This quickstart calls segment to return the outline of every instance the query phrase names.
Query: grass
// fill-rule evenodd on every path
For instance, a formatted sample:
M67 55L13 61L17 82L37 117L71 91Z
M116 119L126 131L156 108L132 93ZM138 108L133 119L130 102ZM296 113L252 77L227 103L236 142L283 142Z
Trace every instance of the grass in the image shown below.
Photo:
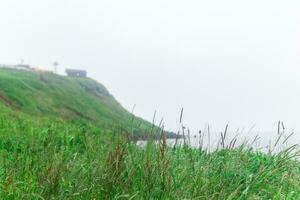
M91 79L81 78L70 78L48 73L42 74L24 71L7 69L0 68L0 99L8 106L14 110L19 111L37 117L58 118L71 121L84 121L93 123L98 127L105 128L113 126L120 126L127 131L131 131L136 134L140 134L151 128L151 124L140 118L136 117L135 122L136 130L131 130L131 122L132 114L126 111L107 90L103 85Z
M27 87L28 83L23 76L20 81L20 73L15 76L17 82L3 82L5 76L12 78L12 74L0 73L1 91L6 95L0 106L0 199L167 199L300 199L300 165L297 160L299 153L298 146L293 146L285 150L266 153L259 152L246 145L235 146L225 144L226 132L222 134L220 148L210 152L203 148L192 148L188 145L171 147L167 146L163 131L159 129L153 129L161 134L161 138L158 143L149 140L145 147L140 147L127 138L128 127L137 130L141 129L140 123L135 123L131 126L128 121L132 121L132 116L123 112L124 120L116 115L106 115L110 125L104 126L100 125L94 121L83 117L73 118L74 113L67 117L55 112L58 106L53 97L59 98L60 90L64 90L69 87L61 88L47 86L46 91L36 89L42 96L47 95L50 99L43 103L35 96L27 96L30 90L28 88L21 91L18 87ZM71 90L61 92L65 97L61 101L66 102L75 94ZM35 88L44 87L32 83L29 88ZM28 80L35 81L32 74L28 73ZM279 139L275 141L276 146L283 138L279 133ZM75 84L81 80L67 80ZM32 101L30 105L21 103L27 101ZM81 109L77 108L79 113L86 114ZM120 122L120 126L115 126L114 122ZM88 95L84 90L80 95ZM87 106L84 102L78 106ZM113 109L107 105L105 109Z
M0 133L0 199L300 199L300 180L299 163L291 157L297 156L297 151L286 150L276 154L267 154L256 152L245 146L233 148L222 148L209 153L203 149L195 149L185 146L172 148L167 146L163 136L159 143L150 142L143 148L139 147L114 131L102 130L91 125L49 121L37 122L25 117L15 118L13 121L6 116L0 116L1 132Z

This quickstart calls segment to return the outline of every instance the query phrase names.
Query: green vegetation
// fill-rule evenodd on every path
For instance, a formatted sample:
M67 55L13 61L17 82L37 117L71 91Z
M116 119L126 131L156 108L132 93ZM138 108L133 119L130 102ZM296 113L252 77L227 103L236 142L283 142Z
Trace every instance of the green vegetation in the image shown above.
M95 89L87 90L86 85L101 86L91 80L71 79L50 75L44 75L47 83L39 82L38 75L23 72L0 70L0 89L2 97L0 108L0 199L300 199L300 179L299 164L294 158L298 156L298 151L296 146L277 153L263 153L257 152L246 146L242 146L234 148L225 146L221 149L209 153L203 149L193 149L188 146L176 147L168 147L163 133L159 128L153 131L161 133L161 139L158 144L150 140L145 147L138 147L123 134L127 130L141 130L141 124L147 128L150 124L138 118L131 126L132 116L123 109L110 95L103 100L101 96L95 95ZM62 112L68 105L72 108L66 112ZM104 120L106 125L98 124Z
M103 85L91 79L73 78L63 77L48 73L42 73L42 74L16 70L4 69L0 69L0 98L4 103L15 111L19 111L35 117L41 118L64 119L70 121L80 121L89 122L97 125L97 127L106 128L113 126L117 126L121 127L127 131L141 134L151 127L151 124L139 118L134 119L136 130L131 130L132 126L132 115L123 108L106 89Z

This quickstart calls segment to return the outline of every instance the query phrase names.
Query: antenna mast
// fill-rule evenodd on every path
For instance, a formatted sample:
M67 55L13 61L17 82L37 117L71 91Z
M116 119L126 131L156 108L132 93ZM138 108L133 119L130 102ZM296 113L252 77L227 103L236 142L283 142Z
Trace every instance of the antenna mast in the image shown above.
M53 64L54 68L54 73L57 74L59 72L57 72L59 64L56 60Z

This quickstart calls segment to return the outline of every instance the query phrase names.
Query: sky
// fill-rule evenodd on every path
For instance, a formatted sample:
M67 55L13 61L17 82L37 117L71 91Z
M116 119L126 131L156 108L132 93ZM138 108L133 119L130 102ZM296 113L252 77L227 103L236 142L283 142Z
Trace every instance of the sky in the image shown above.
M87 69L89 76L104 84L113 95L126 109L131 110L136 105L134 113L148 120L152 120L153 114L157 110L157 121L164 117L166 130L177 130L181 107L184 108L184 124L194 130L202 129L207 123L216 131L223 129L228 122L233 129L250 129L254 127L259 130L269 131L274 129L275 121L282 120L292 130L300 130L300 0L253 0L249 1L233 0L213 0L209 1L199 0L153 0L149 1L137 0L18 0L0 0L0 63L9 64L24 62L36 67L52 69L52 63L58 60L60 73L66 68Z

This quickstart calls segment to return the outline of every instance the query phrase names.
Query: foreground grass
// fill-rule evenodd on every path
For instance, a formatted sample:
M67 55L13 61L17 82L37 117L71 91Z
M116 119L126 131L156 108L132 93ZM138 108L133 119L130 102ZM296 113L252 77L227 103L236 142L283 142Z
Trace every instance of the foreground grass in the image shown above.
M141 148L123 138L117 137L119 130L103 131L91 125L80 123L69 123L62 121L35 121L26 117L5 115L5 111L0 117L0 199L300 199L300 180L299 163L292 159L295 155L291 153L291 149L275 154L266 154L255 152L247 147L238 147L234 149L225 148L209 153L203 150L193 149L187 146L174 148L166 147L164 138L157 144L149 142L146 147Z

